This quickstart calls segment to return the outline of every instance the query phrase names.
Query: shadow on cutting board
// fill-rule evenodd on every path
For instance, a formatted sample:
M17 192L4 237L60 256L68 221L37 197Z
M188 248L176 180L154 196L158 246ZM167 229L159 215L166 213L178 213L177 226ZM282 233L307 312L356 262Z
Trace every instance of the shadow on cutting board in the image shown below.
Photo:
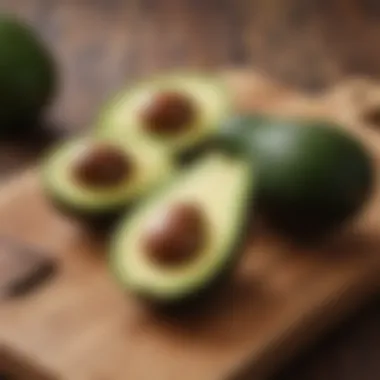
M47 374L45 370L41 368L36 368L36 366L32 365L28 359L22 358L18 355L14 355L8 348L0 348L0 380L55 380L53 376Z

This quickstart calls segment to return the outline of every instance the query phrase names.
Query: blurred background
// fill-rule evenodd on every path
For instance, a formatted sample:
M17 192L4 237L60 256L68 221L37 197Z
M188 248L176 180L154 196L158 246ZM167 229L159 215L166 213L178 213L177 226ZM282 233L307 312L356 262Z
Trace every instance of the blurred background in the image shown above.
M277 79L310 91L314 91L332 84L348 75L357 74L380 75L380 52L378 48L380 35L380 3L376 0L156 0L2 0L0 4L3 10L17 13L27 19L37 28L56 54L62 70L63 85L58 113L61 119L76 128L89 122L94 111L99 103L106 95L127 82L157 70L191 66L212 68L230 65L247 65L265 72Z
M112 92L128 82L152 72L179 67L205 67L209 68L236 65L247 65L263 72L285 83L297 86L307 91L315 91L337 82L346 76L358 74L377 76L380 72L380 53L378 47L380 35L380 3L375 0L140 0L0 0L0 10L18 14L27 20L37 29L56 55L61 69L61 87L54 118L63 128L76 130L89 124L99 104Z
M52 128L72 132L89 126L99 105L114 91L135 80L153 72L182 67L220 68L232 66L246 66L264 73L283 83L311 92L319 91L350 76L357 75L376 77L380 76L380 1L376 0L0 0L0 10L17 14L31 23L55 53L61 70L61 85L58 99L50 116ZM380 298L343 325L339 329L277 376L275 380L376 380L380 378ZM27 146L3 146L0 158L0 178L22 168L33 160L38 150L32 143Z

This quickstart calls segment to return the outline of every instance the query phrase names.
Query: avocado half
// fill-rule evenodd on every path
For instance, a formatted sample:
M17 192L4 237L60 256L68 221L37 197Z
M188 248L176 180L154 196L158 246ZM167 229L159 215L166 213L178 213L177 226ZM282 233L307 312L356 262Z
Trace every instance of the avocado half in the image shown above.
M56 70L55 63L50 53L43 43L35 33L33 29L23 22L10 16L2 15L0 19L0 99L1 106L0 111L0 135L16 134L26 127L30 128L31 124L37 121L41 113L50 100L56 88Z
M129 291L155 303L165 305L182 304L209 289L232 267L245 236L253 193L253 170L250 162L221 153L213 152L184 170L175 181L140 206L120 224L112 240L110 256L110 265L119 282ZM197 256L187 262L172 266L166 266L151 259L144 244L144 233L147 223L161 212L165 212L177 203L195 203L203 215L206 229L203 242L198 248ZM190 243L194 242L195 236L190 236Z
M180 158L187 155L191 150L216 130L220 123L224 119L231 113L232 105L231 97L225 83L220 76L191 73L178 73L170 75L163 75L141 83L120 93L106 105L99 115L97 126L97 133L101 136L109 136L119 138L123 141L132 140L144 140L158 145L165 149L171 154ZM148 127L148 123L144 116L144 109L151 98L161 94L169 94L168 93L182 96L192 104L192 116L186 120L185 128L174 133L154 133ZM167 112L171 111L172 119L178 117L178 112L187 110L185 105L171 102L166 100ZM176 113L175 108L181 109Z
M171 158L159 149L142 143L138 144L120 143L114 140L99 139L91 136L84 136L66 141L55 148L47 155L42 165L42 182L44 191L59 209L69 215L79 218L86 222L102 225L112 221L128 208L136 203L144 196L170 178L174 170ZM126 157L132 169L130 174L116 183L101 187L81 182L75 174L76 167L88 150L99 146L117 150L119 156ZM115 165L119 165L116 159L116 163L108 163L104 171L115 172ZM102 156L92 163L96 166L102 166Z
M232 144L233 148L246 151L257 164L257 209L268 223L280 232L302 240L313 240L333 231L358 212L370 196L374 180L374 166L370 154L363 145L340 126L327 121L294 119L283 119L267 117L262 118L247 116L234 119L230 125L226 124L221 130L219 140L225 144Z

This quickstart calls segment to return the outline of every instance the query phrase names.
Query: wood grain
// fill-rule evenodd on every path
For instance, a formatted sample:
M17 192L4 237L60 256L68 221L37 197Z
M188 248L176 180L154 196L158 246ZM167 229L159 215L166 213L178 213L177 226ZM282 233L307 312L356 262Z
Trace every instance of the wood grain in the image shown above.
M338 0L323 2L316 0L286 0L281 2L264 0L222 0L179 0L135 0L126 2L119 0L76 1L70 0L0 0L0 9L14 12L28 20L40 33L56 55L61 70L62 80L55 115L67 129L85 127L92 121L98 107L106 96L137 78L158 71L181 67L195 67L210 68L241 64L253 66L282 82L313 90L335 83L348 74L380 74L380 55L375 48L380 35L379 12L374 1Z
M284 82L309 90L319 89L337 82L351 74L380 75L380 53L376 47L380 38L380 14L378 0L285 0L281 1L257 0L248 1L242 0L203 1L193 0L134 0L130 1L114 0L0 0L0 9L17 13L32 23L57 55L62 73L62 85L52 117L62 128L70 130L86 127L96 115L97 107L108 94L128 82L157 70L180 66L195 66L215 67L232 63L250 65ZM277 379L333 380L377 380L380 375L380 303L378 299L370 304L357 316L338 330L312 351L304 355L282 374ZM0 147L0 178L7 176L32 162L41 149L26 143L16 144L2 143Z
M107 272L104 243L88 236L77 226L65 220L47 204L39 187L39 182L35 172L31 171L22 176L17 176L3 191L0 200L0 233L41 247L60 262L59 275L45 288L23 299L2 301L0 319L0 344L6 349L11 350L18 361L22 359L34 364L34 368L55 379L91 380L104 378L119 379L159 380L192 379L205 380L249 377L263 378L331 324L362 303L377 290L380 265L379 246L379 203L380 191L372 198L367 210L347 233L326 245L306 250L280 240L260 230L251 237L243 258L232 280L219 295L209 300L208 307L179 317L156 313L122 292ZM320 98L307 98L280 87L260 76L245 71L226 75L238 108L295 116L322 116L341 121L348 119L344 109L353 97L344 97L352 88L338 89ZM364 140L379 166L380 152L373 140L379 137L366 125L361 122L361 108L345 125ZM376 93L372 86L365 89L368 99L373 99ZM248 92L252 101L247 104L246 97Z

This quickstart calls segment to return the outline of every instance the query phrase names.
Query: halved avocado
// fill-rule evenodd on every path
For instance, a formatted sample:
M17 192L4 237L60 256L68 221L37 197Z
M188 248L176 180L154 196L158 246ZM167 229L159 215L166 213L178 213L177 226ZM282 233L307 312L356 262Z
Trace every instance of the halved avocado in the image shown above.
M149 192L163 183L170 177L173 171L172 160L158 148L143 144L121 144L117 141L100 139L86 136L67 141L49 154L42 166L43 187L52 200L64 211L74 216L81 217L86 221L93 222L99 222L111 220Z
M99 135L119 138L123 141L136 140L144 140L160 145L172 154L179 155L186 152L213 133L223 119L231 113L231 98L225 85L220 77L209 75L185 74L172 74L149 80L124 91L109 102L101 113L97 125Z
M192 165L184 171L176 181L143 204L121 223L113 239L111 248L110 263L113 271L123 286L131 292L160 304L177 304L181 301L192 299L211 287L219 277L234 266L232 264L237 257L239 247L244 240L253 192L253 177L252 164L246 160L229 156L222 153L210 153L210 155Z

